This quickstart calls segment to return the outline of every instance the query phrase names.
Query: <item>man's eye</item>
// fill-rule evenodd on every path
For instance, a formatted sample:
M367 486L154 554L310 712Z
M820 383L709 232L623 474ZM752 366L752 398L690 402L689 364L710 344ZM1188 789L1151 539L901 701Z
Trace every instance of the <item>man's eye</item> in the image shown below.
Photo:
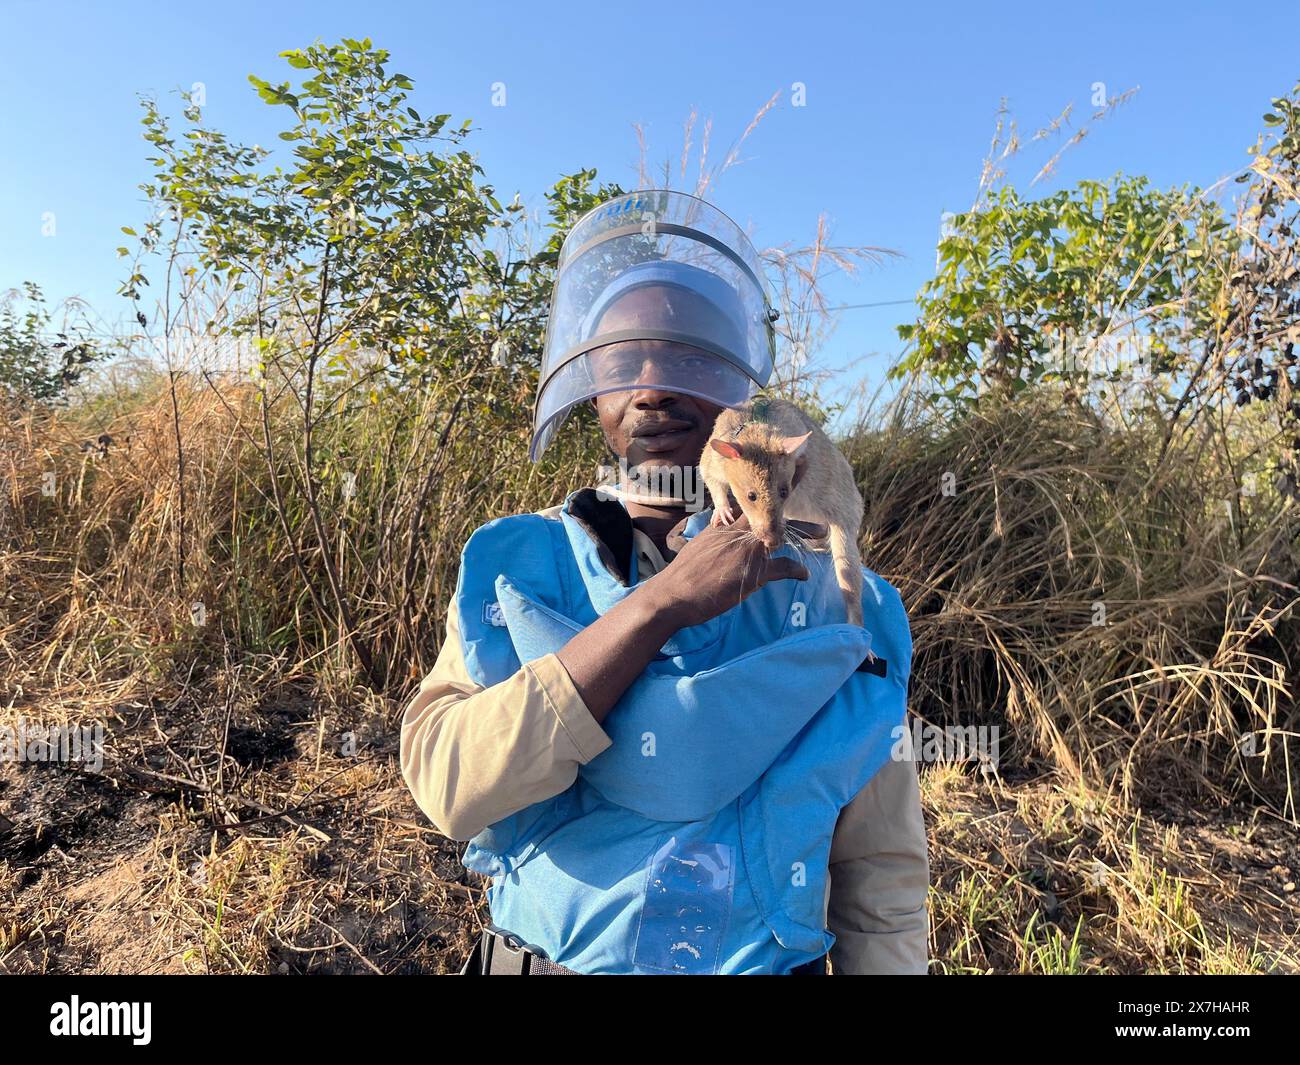
M632 355L627 355L615 359L611 364L621 373L634 373L639 372L642 366L642 360L636 356Z

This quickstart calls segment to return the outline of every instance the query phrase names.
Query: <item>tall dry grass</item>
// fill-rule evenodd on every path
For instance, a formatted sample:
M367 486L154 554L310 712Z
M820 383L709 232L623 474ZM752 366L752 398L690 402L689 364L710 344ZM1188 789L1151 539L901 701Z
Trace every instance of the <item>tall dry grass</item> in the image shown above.
M551 504L555 495L584 482L594 446L590 430L560 444L544 470L526 463L526 432L515 405L525 403L519 384L486 403L468 382L448 381L415 390L370 382L363 391L340 385L321 404L311 476L324 536L317 536L300 461L300 397L229 375L145 372L127 390L102 388L90 402L61 411L7 410L0 429L7 499L0 565L6 591L0 623L0 650L12 671L113 678L185 667L187 661L218 661L228 645L240 654L272 658L346 685L360 680L340 609L327 592L327 561L338 574L354 632L378 662L379 688L397 692L431 668L461 548L473 529L492 517Z
M940 423L906 400L877 425L863 423L845 442L867 502L863 557L900 588L911 616L916 649L912 710L931 724L1003 724L1002 768L1046 767L1130 801L1171 791L1230 799L1252 794L1290 818L1295 816L1297 526L1294 506L1267 488L1243 495L1239 470L1254 448L1248 412L1224 441L1191 436L1162 453L1161 425L1112 418L1043 394ZM492 402L455 381L421 388L340 386L323 400L316 441L323 548L290 459L299 412L288 394L262 408L267 391L233 377L176 377L186 512L183 519L170 380L146 374L129 389L62 412L9 411L1 430L10 500L0 570L5 586L0 645L10 675L128 686L132 677L176 677L232 659L256 662L342 693L369 681L352 651L352 638L371 649L386 694L400 699L433 663L462 547L472 530L491 517L550 506L591 478L604 450L589 419L580 419L541 466L527 463L526 378L499 367ZM350 626L327 592L326 549L346 596Z
M1022 401L994 405L945 425L927 421L904 402L881 432L859 431L848 446L867 502L864 558L898 586L909 608L916 650L912 709L935 724L1003 724L1005 764L1046 766L1128 802L1171 791L1228 800L1252 794L1295 818L1297 733L1296 671L1300 648L1296 611L1300 569L1296 507L1263 482L1240 478L1264 431L1243 414L1232 434L1216 440L1197 433L1163 452L1163 422L1119 421L1047 392Z

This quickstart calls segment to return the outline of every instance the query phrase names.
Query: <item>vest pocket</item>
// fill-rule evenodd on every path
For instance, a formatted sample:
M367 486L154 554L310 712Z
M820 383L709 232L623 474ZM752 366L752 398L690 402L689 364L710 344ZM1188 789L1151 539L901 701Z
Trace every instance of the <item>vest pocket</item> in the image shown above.
M683 841L671 834L657 847L648 870L633 960L637 967L687 975L714 975L717 971L722 941L731 917L735 880L735 848L729 844Z
M777 823L765 812L765 790L762 780L744 795L739 802L742 858L755 905L775 940L787 950L807 953L810 958L826 952L834 940L826 928L825 911L829 856L836 812L827 806L822 816L804 821L787 821L785 831L769 835L765 826Z

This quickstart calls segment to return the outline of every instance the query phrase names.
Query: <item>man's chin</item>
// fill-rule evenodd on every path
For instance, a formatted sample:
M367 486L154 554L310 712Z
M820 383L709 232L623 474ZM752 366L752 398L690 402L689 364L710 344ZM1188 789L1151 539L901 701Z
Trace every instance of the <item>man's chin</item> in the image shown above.
M665 496L665 505L675 505L672 500L689 498L698 479L698 450L685 447L670 452L642 455L639 448L634 447L628 450L626 487L648 497Z
M681 455L685 453L687 449L682 449L666 452L645 453L638 448L634 448L629 451L627 462L629 469L642 470L649 470L656 469L665 470L682 466Z

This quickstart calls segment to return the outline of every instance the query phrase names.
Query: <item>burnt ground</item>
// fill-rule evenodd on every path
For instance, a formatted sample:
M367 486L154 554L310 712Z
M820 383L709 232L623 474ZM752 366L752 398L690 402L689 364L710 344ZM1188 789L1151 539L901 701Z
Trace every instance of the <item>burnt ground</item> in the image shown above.
M458 863L463 845L442 838L423 818L402 782L396 756L401 706L372 698L324 706L294 684L254 697L219 684L164 697L147 697L59 715L60 719L103 720L109 737L104 768L97 773L46 763L0 763L0 971L11 973L441 973L457 970L484 916L482 882ZM940 973L1021 972L1296 972L1300 937L1300 832L1263 808L1211 808L1189 801L1129 810L1048 777L984 778L962 766L938 765L921 773L932 864L932 972ZM12 713L35 718L38 699L15 699Z

